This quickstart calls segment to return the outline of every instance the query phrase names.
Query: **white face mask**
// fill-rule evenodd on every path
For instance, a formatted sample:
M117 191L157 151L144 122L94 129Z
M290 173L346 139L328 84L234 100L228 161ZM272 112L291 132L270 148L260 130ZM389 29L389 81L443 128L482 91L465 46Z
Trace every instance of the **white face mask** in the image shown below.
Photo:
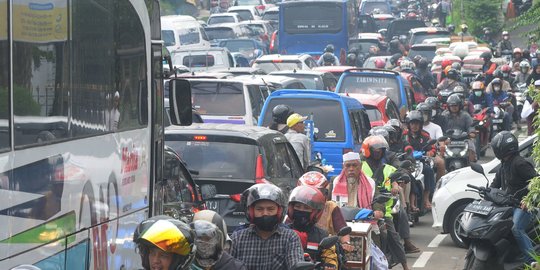
M497 92L501 90L501 87L499 86L495 86L493 87L494 91L496 91Z

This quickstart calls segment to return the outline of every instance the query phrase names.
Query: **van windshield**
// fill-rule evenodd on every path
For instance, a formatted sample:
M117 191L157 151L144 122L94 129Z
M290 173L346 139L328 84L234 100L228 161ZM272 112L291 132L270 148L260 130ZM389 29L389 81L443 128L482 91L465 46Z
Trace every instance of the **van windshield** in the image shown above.
M243 84L234 82L212 82L190 81L192 90L192 103L196 110L202 115L229 116L245 116L245 104L243 88Z
M401 99L400 87L399 86L398 81L395 77L381 76L372 76L364 74L362 75L352 75L348 75L343 77L341 82L340 87L337 92L341 93L362 94L367 94L371 95L376 94L389 97L393 101L397 104L402 104Z
M232 16L214 16L216 17L212 17L209 19L207 24L209 25L225 23L235 23L235 18Z
M302 67L301 62L297 61L256 61L253 66L254 68L258 68L262 70L267 73L269 73L273 71L286 70L301 69Z
M290 106L295 112L305 116L313 115L314 127L315 127L314 136L314 140L320 142L336 142L345 141L345 127L343 117L337 117L343 114L341 104L336 100L328 100L309 98L276 98L269 101L264 117L262 126L270 126L272 119L272 110L276 105L283 104Z
M185 45L198 44L200 41L199 29L197 28L183 28L185 29L180 29L178 30L179 38L181 45Z
M255 165L256 159L254 158L257 154L257 146L248 144L222 142L208 141L185 141L167 140L166 144L175 150L182 158L186 163L189 170L197 171L199 173L192 176L197 179L211 178L228 179L254 179L255 175Z

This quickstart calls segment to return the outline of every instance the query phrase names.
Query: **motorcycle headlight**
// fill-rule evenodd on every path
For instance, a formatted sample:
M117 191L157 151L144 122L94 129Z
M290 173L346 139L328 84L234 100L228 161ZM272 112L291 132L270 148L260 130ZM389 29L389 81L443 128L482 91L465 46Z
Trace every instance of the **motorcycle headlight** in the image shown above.
M450 157L454 156L453 155L453 152L451 151L449 147L447 147L445 151L445 154Z
M484 121L480 121L479 124L480 126L484 125Z
M503 212L498 212L500 213L497 213L491 217L488 221L489 222L497 221L500 220L503 214Z

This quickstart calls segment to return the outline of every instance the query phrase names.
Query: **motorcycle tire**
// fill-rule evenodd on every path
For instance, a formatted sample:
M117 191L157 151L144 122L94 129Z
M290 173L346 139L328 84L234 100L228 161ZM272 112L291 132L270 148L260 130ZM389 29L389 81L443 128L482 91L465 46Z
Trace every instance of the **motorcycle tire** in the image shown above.
M488 267L487 262L481 261L477 259L474 255L474 253L470 248L465 259L465 265L464 269L467 270L488 270Z

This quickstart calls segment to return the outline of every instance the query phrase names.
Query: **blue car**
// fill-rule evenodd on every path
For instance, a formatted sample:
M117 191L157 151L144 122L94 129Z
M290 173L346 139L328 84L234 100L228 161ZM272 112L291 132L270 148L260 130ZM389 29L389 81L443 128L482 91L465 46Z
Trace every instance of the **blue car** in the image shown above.
M272 110L276 105L283 104L290 106L297 113L309 117L313 124L312 157L318 152L322 155L322 159L328 164L334 166L334 171L328 174L331 176L336 176L342 171L342 154L352 151L357 152L361 149L361 143L368 133L370 129L370 123L364 107L360 102L353 98L347 96L326 91L316 90L302 90L279 90L272 93L265 102L258 123L259 126L270 126L272 119Z

